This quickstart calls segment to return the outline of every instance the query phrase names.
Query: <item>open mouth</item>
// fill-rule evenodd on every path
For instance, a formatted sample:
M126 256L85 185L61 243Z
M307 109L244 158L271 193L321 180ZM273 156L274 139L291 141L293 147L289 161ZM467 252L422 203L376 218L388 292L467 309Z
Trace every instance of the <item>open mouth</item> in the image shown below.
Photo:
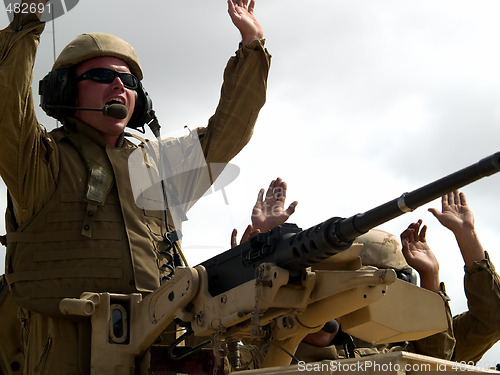
M124 99L116 97L118 98L113 98L107 101L106 104L107 105L118 104L125 105Z

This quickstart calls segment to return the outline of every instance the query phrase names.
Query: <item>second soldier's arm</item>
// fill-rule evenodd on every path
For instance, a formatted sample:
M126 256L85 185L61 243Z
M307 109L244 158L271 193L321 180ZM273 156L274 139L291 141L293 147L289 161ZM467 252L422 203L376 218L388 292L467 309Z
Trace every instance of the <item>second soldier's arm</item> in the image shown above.
M464 286L469 310L458 315L453 318L453 330L456 342L452 360L462 362L477 362L489 348L495 344L500 338L500 316L498 312L500 308L500 279L482 246L475 230L473 213L468 205L464 194L455 191L442 197L442 212L435 209L429 209L443 226L451 230L454 234L465 264Z

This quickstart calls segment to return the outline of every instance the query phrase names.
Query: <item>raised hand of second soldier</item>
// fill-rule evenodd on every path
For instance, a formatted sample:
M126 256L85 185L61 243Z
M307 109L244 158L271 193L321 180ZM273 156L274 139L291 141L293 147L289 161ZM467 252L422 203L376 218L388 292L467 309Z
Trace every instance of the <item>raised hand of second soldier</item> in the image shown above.
M440 291L439 270L439 264L434 254L428 245L425 237L427 228L424 224L421 229L422 221L420 219L417 223L413 223L401 234L402 250L404 256L408 264L415 269L419 273L421 282L421 287L436 292Z
M241 244L246 241L252 236L261 232L266 232L275 227L284 223L293 213L298 202L296 201L292 202L286 210L284 208L286 196L287 186L285 181L278 177L276 180L271 181L264 200L264 189L260 189L257 199L252 211L251 225L248 225L240 241ZM235 228L231 235L231 247L237 246L237 231Z
M444 226L453 232L455 236L464 260L466 267L472 266L475 260L485 259L484 250L479 240L475 231L473 214L467 203L466 198L464 193L456 190L442 197L442 212L431 207L429 210L439 221Z
M473 214L467 204L466 199L464 194L456 190L442 197L442 212L434 208L429 208L429 210L439 221L442 225L449 229L454 233L469 229L469 230L474 228L474 219Z
M242 39L242 44L246 45L250 43L254 40L263 38L263 30L259 23L254 16L255 0L228 0L228 12L232 21L241 33Z
M271 182L264 198L264 189L261 189L258 194L257 200L252 211L252 226L254 230L258 230L261 232L266 232L275 227L282 224L293 214L298 203L297 201L292 202L285 210L285 204L287 188L287 184L279 177Z

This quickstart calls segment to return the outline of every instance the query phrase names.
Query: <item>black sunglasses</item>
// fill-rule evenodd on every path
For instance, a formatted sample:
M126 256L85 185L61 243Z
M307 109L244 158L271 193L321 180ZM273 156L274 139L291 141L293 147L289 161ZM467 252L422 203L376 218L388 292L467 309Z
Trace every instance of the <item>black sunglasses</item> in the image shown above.
M96 68L88 71L84 73L75 80L78 82L84 80L90 80L101 83L110 83L114 81L117 75L119 77L123 84L126 88L136 90L138 87L139 80L133 74L124 72L119 72L112 70L104 68Z

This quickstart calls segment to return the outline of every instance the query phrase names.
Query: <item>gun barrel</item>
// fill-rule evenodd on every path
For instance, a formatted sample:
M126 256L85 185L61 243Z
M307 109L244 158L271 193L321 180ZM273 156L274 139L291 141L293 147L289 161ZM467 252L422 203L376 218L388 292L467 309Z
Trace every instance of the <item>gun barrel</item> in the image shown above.
M377 226L393 219L407 212L412 211L421 206L452 191L467 185L484 177L497 173L500 169L500 151L482 159L478 162L424 186L411 192L403 194L397 198L363 213L357 214L349 218L340 220L336 225L335 232L335 236L342 242L348 243L360 235Z

